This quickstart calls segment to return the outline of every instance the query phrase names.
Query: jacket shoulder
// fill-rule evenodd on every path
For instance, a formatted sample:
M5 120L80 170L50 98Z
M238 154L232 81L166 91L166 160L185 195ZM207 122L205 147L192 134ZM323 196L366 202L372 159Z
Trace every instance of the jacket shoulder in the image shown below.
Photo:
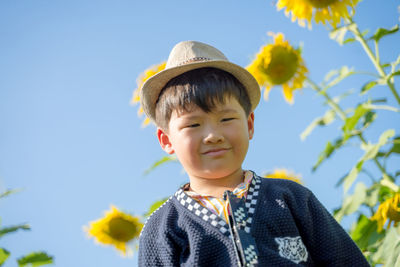
M311 191L300 183L291 180L285 179L262 177L258 176L256 177L261 180L261 187L265 190L270 190L286 192L300 193L307 194L311 193Z
M311 200L312 201L315 197L311 190L300 184L296 182L286 179L266 178L258 177L261 179L259 193L263 199L269 199L275 201L279 199L285 200L288 204L295 206L300 205L307 203Z
M169 223L171 218L177 218L177 211L175 205L173 201L174 196L171 196L157 209L150 215L145 223L141 232L140 237L141 239L148 234L153 235L157 232L161 231L165 229L167 224Z

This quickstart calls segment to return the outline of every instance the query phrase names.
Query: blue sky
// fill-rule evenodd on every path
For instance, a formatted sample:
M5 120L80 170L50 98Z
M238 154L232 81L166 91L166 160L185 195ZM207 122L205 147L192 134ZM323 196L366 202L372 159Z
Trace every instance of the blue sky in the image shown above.
M326 27L314 25L312 32L293 23L274 7L274 1L200 1L93 1L5 0L0 3L0 190L22 188L22 191L0 201L0 214L3 226L29 222L33 231L10 234L0 240L0 246L8 249L12 254L5 267L16 266L15 258L33 251L44 250L55 257L55 266L135 266L138 258L121 258L113 248L98 246L82 232L82 226L100 217L111 204L133 214L144 214L152 202L171 194L187 179L179 164L173 163L162 166L146 176L142 174L154 161L165 155L156 141L154 127L141 128L142 118L137 117L137 106L130 106L130 100L139 74L150 66L166 59L171 48L178 42L185 40L196 40L211 44L221 50L233 62L245 67L262 45L271 40L267 32L282 32L293 45L303 44L303 56L313 81L320 82L328 71L345 65L366 71L375 71L358 43L341 46L329 39ZM304 182L330 211L341 204L342 189L333 187L337 180L351 168L362 154L355 144L338 152L316 172L312 173L311 168L327 141L336 138L341 122L335 122L328 127L316 129L304 142L298 136L314 118L323 114L327 109L322 100L308 88L296 93L294 105L288 105L283 99L280 88L273 88L268 102L262 101L255 113L255 135L243 166L261 174L282 166L302 175ZM398 1L388 0L384 2L365 0L358 5L355 18L361 29L389 28L399 22ZM374 143L385 129L392 128L400 133L399 115L384 110L378 113L379 119L366 134ZM395 59L399 53L400 38L398 33L381 41L381 57L383 62ZM358 91L367 78L363 76L354 76L330 91L333 96L351 89ZM386 87L374 87L369 94L374 98L391 97ZM348 107L366 98L356 95L342 102ZM396 158L388 162L388 169L398 169L400 159ZM349 221L344 220L343 225L349 228Z

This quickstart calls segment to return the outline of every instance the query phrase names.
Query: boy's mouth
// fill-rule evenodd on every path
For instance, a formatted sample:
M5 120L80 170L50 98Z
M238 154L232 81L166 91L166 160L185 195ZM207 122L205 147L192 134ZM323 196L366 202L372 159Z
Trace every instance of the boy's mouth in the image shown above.
M212 148L214 149L210 149L202 153L203 155L214 156L219 156L225 154L228 150L229 152L230 148Z

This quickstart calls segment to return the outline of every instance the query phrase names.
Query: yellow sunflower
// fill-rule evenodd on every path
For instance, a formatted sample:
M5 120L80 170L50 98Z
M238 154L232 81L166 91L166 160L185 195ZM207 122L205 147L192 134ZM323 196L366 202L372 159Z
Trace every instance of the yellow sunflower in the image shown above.
M143 85L147 79L159 72L165 69L166 63L167 62L162 62L161 64L155 65L152 66L139 75L138 79L137 80L137 88L134 90L132 100L131 98L131 103L134 104L140 103L140 91ZM146 126L150 123L150 119L146 117L145 118L142 125L142 126ZM138 116L142 116L144 112L142 106L140 105L138 112Z
M291 16L292 22L298 20L299 25L303 27L305 26L307 20L309 28L311 28L311 21L313 17L316 23L322 23L325 25L327 21L330 24L335 28L340 22L342 18L350 18L349 7L354 14L354 8L360 0L278 0L276 5L278 10L285 8L285 16Z
M383 230L383 227L387 220L389 220L387 227L388 230L392 222L394 222L394 226L397 226L400 221L400 193L396 193L393 197L389 198L379 205L377 212L371 217L372 220L376 220L378 225L378 230L379 232Z
M291 180L300 184L302 184L301 177L301 176L285 169L281 168L282 169L275 169L273 172L267 173L263 176L266 178L284 179Z
M135 217L120 211L113 205L110 210L105 212L105 216L99 220L95 221L89 223L89 227L85 226L84 225L84 229L87 233L89 237L94 237L97 242L103 244L108 245L112 245L118 250L125 256L132 253L132 250L126 245L130 242L138 238L140 233L143 226L138 217Z
M273 86L282 85L284 97L288 103L293 104L293 91L302 88L308 72L300 53L299 49L294 49L287 40L284 40L284 35L281 33L276 34L272 33L267 33L274 37L274 43L263 46L250 64L247 69L256 79L260 86L265 87L264 97L267 101L269 92Z

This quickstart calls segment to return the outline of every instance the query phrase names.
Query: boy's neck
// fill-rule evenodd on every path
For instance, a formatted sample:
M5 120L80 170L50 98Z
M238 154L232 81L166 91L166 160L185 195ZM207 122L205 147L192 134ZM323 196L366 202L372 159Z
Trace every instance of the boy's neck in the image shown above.
M233 173L227 176L215 179L190 176L190 190L191 190L199 194L204 195L211 196L219 198L223 198L223 193L227 190L233 191L239 184L243 182L244 178L244 173L241 168Z

